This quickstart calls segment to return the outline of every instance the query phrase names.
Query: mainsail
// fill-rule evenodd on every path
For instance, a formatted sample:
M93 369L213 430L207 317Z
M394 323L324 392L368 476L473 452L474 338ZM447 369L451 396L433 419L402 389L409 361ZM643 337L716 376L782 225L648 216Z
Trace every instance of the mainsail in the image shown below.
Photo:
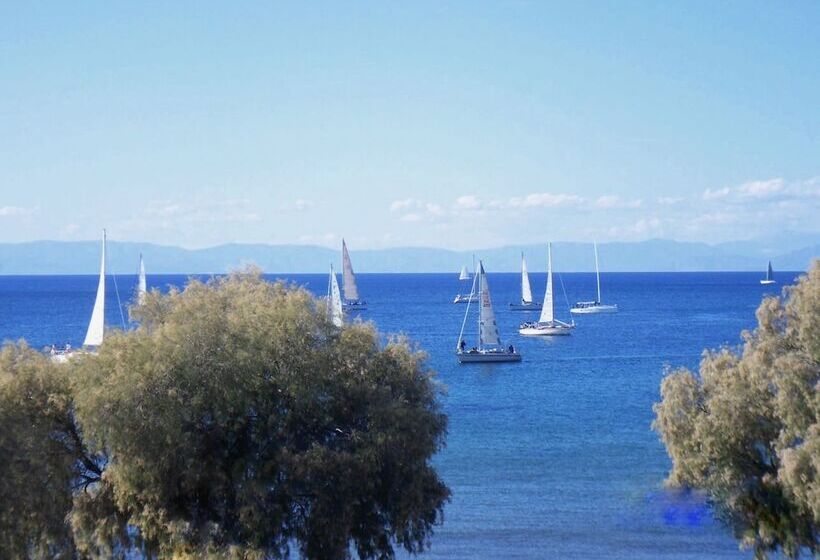
M105 265L106 255L106 233L103 229L102 253L99 279L95 302L87 332L83 345L86 346L98 346L102 343L104 334L105 310L105 277L106 269Z
M538 322L545 323L552 323L554 320L554 313L553 290L551 254L551 243L548 243L548 270L546 290L540 317Z
M463 281L464 280L469 280L470 276L468 271L466 265L462 267L459 277L459 280Z
M489 346L499 346L501 343L492 306L488 284L482 261L479 261L479 294L480 302L479 325L479 341L480 347Z
M522 254L522 277L521 281L522 293L522 303L528 304L532 303L533 299L528 273L523 253Z
M359 296L354 273L345 241L342 239L343 263L343 283L345 299L349 301L359 301Z
M330 273L330 282L328 298L328 316L333 324L338 327L341 327L343 323L343 316L341 296L339 286L333 268L331 264Z
M766 276L766 280L772 280L773 276L773 272L771 262L770 260L768 263L767 273Z
M147 291L147 286L145 268L142 254L140 252L139 269L138 283L137 290L137 301L140 306L144 303Z

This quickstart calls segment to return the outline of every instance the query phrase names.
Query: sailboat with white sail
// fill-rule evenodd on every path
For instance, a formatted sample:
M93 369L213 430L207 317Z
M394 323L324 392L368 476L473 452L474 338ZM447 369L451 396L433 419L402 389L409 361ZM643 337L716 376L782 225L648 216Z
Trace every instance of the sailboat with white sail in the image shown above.
M479 261L479 267L471 290L471 294L475 292L476 280L478 284L479 311L478 318L478 344L467 351L464 336L464 331L471 305L468 303L457 345L456 354L460 363L516 362L521 361L521 356L513 346L505 347L500 338L491 301L488 283L482 261Z
M597 292L597 297L595 301L588 301L576 302L574 306L570 309L571 313L577 314L617 313L619 307L615 304L603 304L601 301L601 288L599 267L598 256L597 243L594 243L595 268L596 272Z
M523 252L521 254L521 299L520 303L510 303L509 306L511 310L518 311L539 311L543 308L541 302L535 302L533 299L528 272Z
M344 292L343 307L348 310L367 310L367 302L360 299L355 277L346 243L343 238L342 242L343 272L343 286Z
M330 273L328 285L327 304L327 315L332 324L340 328L343 324L343 313L342 300L339 285L332 264L330 266Z
M566 323L555 318L554 308L552 263L551 252L551 242L548 245L548 266L547 283L545 295L540 317L537 322L526 322L521 324L519 328L519 334L529 336L542 336L569 335L575 327L574 321L571 323Z
M140 253L139 258L139 267L137 289L137 305L144 305L147 292L147 287L146 274L144 262L142 253Z
M454 299L453 304L461 303L468 303L477 301L477 294L472 292L466 293L458 293ZM470 275L467 269L466 265L462 267L459 277L460 282L465 282L470 280ZM473 258L473 267L475 270L475 262Z
M766 276L765 278L760 280L760 285L768 285L775 284L776 282L773 277L773 271L771 261L769 261L768 264Z

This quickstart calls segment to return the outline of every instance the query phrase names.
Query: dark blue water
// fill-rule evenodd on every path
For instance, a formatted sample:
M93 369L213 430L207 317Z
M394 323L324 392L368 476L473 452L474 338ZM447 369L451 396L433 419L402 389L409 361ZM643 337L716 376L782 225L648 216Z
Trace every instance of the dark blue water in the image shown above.
M455 274L360 275L360 292L371 305L361 318L374 321L383 333L406 333L429 354L429 363L447 389L441 400L450 419L447 447L434 461L454 495L445 512L445 524L436 531L428 558L560 558L685 559L751 557L738 551L736 542L697 496L666 491L661 485L671 465L650 425L665 365L696 367L703 349L739 344L741 330L755 327L754 312L764 294L776 292L796 274L781 273L778 286L761 287L757 273L661 273L657 274L610 274L603 276L604 302L619 304L619 314L575 317L578 326L572 336L542 339L517 337L517 324L529 314L506 310L506 304L519 298L518 274L490 274L490 285L503 340L518 346L524 358L521 364L458 365L453 354L466 306L449 303L460 288ZM93 276L0 277L0 339L27 339L32 346L81 344L94 301L97 279ZM563 279L569 301L594 299L594 274L564 274ZM328 284L326 275L293 275L287 279L323 295ZM107 324L122 324L113 283L109 278ZM149 287L181 286L186 280L183 276L149 276ZM118 277L118 289L124 304L134 290L135 277ZM559 318L570 318L559 283L556 298ZM544 275L532 274L533 292L543 294ZM475 334L475 320L469 320L468 343Z

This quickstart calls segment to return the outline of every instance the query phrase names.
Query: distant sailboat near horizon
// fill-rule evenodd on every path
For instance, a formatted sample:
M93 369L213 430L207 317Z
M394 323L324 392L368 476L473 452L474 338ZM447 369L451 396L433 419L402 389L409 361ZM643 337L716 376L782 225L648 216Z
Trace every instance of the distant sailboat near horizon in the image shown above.
M343 283L344 297L342 304L345 309L352 310L367 310L367 302L360 299L357 286L356 281L349 254L345 241L342 238L343 276Z
M477 295L471 291L471 292L466 294L458 293L455 297L453 302L454 304L476 302L477 300ZM462 282L467 281L471 278L466 265L464 265L461 270L459 276L459 280ZM475 269L475 260L473 257L473 269Z
M540 318L537 322L526 322L521 324L519 328L519 334L527 336L544 336L569 335L575 327L574 320L571 324L555 319L554 312L553 281L551 250L551 243L548 243L548 269L546 290Z
M330 273L328 285L327 306L327 315L332 324L338 327L342 327L344 322L343 318L343 314L342 300L339 285L332 264L330 266Z
M541 302L534 302L533 299L529 277L523 252L521 254L521 299L520 303L510 303L509 306L511 310L520 311L539 311L543 308Z
M490 293L483 262L479 260L479 268L473 280L471 294L475 293L475 285L478 281L479 314L478 319L478 344L467 351L463 335L471 304L468 303L458 340L456 351L457 359L461 363L521 362L521 356L512 345L505 348L500 338L491 301Z
M137 289L137 304L142 306L145 302L145 300L147 293L147 287L146 274L144 262L142 253L140 253L139 258L139 267Z
M773 277L773 271L771 261L769 261L765 278L760 280L760 285L768 285L775 284L776 282Z
M617 304L603 304L601 301L601 292L600 275L598 257L597 243L594 243L595 266L597 289L597 297L595 301L588 301L576 302L574 306L569 311L574 314L588 314L611 313L615 313L619 310Z

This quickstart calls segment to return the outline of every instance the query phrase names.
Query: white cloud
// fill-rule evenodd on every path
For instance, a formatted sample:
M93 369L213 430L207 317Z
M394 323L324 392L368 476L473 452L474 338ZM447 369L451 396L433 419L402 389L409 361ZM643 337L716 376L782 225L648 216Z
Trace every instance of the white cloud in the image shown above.
M402 210L413 207L417 204L416 200L412 198L405 198L407 199L397 200L392 202L389 208L391 212L394 212Z
M481 201L476 197L472 195L464 195L457 198L454 205L456 209L461 210L475 210L481 208Z
M313 207L314 203L311 201L299 198L295 201L294 206L295 209L300 212L305 211Z
M511 208L527 208L550 207L579 205L583 203L583 199L577 195L561 193L557 194L543 192L539 193L533 193L520 197L511 197L506 205Z
M27 216L31 215L37 212L37 207L27 208L15 206L2 206L0 209L0 217L6 217Z
M683 197L658 197L656 202L660 205L665 206L669 206L676 205L684 201L686 199Z

